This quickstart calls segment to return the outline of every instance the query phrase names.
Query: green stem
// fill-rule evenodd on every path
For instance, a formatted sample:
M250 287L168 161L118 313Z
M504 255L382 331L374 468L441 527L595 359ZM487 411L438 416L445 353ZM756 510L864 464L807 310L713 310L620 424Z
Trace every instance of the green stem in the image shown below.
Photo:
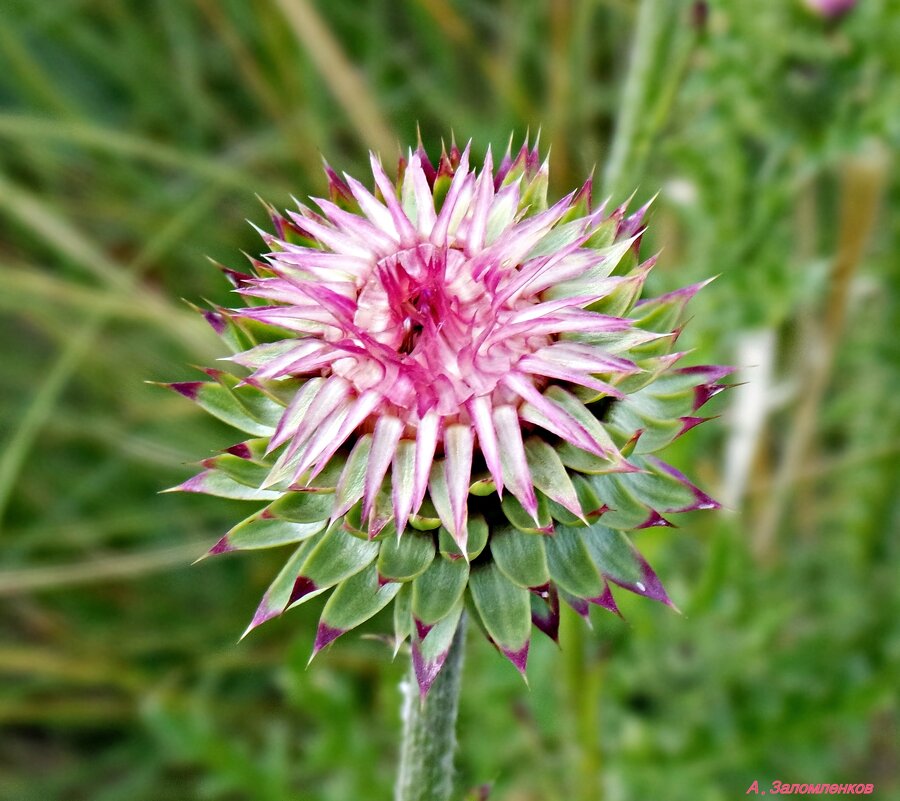
M403 722L404 726L399 769L395 797L396 801L447 801L450 797L453 781L453 756L456 744L455 733L462 674L466 618L462 615L443 667L424 701L420 701L415 673L411 668L404 686Z
M635 177L635 171L629 163L638 137L642 114L646 113L648 100L653 82L660 37L663 33L661 22L665 0L642 0L638 11L629 64L619 108L610 154L605 170L603 183L605 192L618 196L625 176Z
M599 655L591 658L585 622L572 610L563 608L561 620L561 639L564 663L563 683L570 735L568 739L568 754L571 801L601 801L603 795L602 778L602 751L600 737L600 695L603 668Z
M684 20L684 6L676 0L641 0L632 39L630 59L615 124L614 135L603 179L604 193L620 200L623 193L634 189L642 176L650 150L667 121L690 64L690 57L698 40L697 31Z

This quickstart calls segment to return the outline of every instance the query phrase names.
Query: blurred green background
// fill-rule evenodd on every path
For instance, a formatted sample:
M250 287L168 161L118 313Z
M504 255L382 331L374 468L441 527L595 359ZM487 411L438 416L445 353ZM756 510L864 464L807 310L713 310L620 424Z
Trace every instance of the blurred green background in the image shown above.
M647 602L623 603L628 624L595 610L593 633L559 653L547 639L534 641L528 687L481 638L471 638L462 703L458 763L461 790L491 784L491 801L714 801L743 797L751 782L874 782L877 798L899 798L900 530L900 183L892 153L900 140L900 14L892 0L862 0L845 16L824 20L799 1L555 0L551 3L473 0L56 0L4 0L0 9L0 651L0 799L12 801L312 800L390 798L404 666L377 637L348 636L305 670L318 610L313 602L235 644L282 556L262 553L188 564L243 514L237 502L156 494L192 474L190 464L235 441L228 429L145 380L187 380L224 350L183 299L230 302L228 287L206 257L237 266L261 245L246 219L266 224L256 193L277 207L327 188L319 160L360 175L371 147L391 158L420 132L432 151L453 132L481 152L540 129L556 196L574 187L596 164L597 193L656 199L644 253L664 249L649 289L655 293L721 274L694 302L695 317L681 340L696 362L737 363L745 385L715 400L723 419L690 432L669 454L730 510L681 518L680 528L644 530L636 538L685 615ZM365 628L372 636L389 628L378 618Z

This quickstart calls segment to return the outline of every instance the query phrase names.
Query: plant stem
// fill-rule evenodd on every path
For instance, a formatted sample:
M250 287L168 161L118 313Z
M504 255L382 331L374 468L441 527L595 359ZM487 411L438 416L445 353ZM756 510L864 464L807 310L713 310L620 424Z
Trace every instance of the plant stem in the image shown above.
M813 342L807 343L801 354L803 362L801 374L803 390L780 461L773 477L774 489L757 523L753 539L756 556L764 561L773 558L779 527L791 500L791 493L798 476L808 462L806 456L816 437L820 407L826 395L841 342L851 294L851 283L863 259L881 205L890 166L890 155L880 140L867 143L862 152L848 156L843 166L838 242L838 249L831 271L829 289L821 324Z
M600 739L600 697L603 669L600 658L590 658L586 624L578 615L568 608L563 608L561 619L561 639L564 663L563 683L570 735L568 739L569 751L567 755L571 780L570 797L572 801L601 801L603 793L602 780L602 751Z
M366 78L344 51L341 43L318 10L315 4L305 0L276 0L276 4L283 14L288 25L320 74L322 79L343 109L359 136L361 141L389 159L396 153L398 139L367 84Z
M603 178L603 193L621 201L622 194L636 187L642 176L651 149L667 122L689 68L691 56L698 41L698 30L684 19L684 6L676 0L641 0L637 13L628 66L615 123L615 129Z
M424 701L419 698L417 681L412 666L403 687L404 694L403 715L404 727L395 797L396 801L447 801L450 797L453 781L453 757L456 744L455 733L462 673L466 619L463 613L444 665Z
M662 23L664 0L642 0L639 8L631 46L630 60L618 112L610 154L605 171L603 183L605 192L618 196L623 182L626 178L634 180L637 173L630 161L637 140L642 114L645 114L654 79L654 68L660 48L660 39L664 32Z

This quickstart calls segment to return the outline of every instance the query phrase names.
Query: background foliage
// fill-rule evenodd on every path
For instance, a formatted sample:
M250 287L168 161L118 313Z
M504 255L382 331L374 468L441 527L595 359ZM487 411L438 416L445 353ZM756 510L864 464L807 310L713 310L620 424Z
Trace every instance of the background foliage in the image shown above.
M305 670L318 609L312 603L234 645L280 558L265 554L188 564L241 515L228 501L155 494L191 474L189 463L233 442L228 430L145 380L191 379L190 367L222 355L214 337L182 299L228 301L227 286L205 257L236 265L260 243L245 219L265 223L255 192L277 207L325 190L319 152L340 170L362 171L369 146L391 155L421 132L430 149L451 135L500 148L530 127L552 151L552 187L562 194L596 165L598 189L644 201L660 188L646 248L665 248L651 291L662 291L721 273L698 298L684 340L696 362L738 363L748 384L718 402L725 417L682 438L672 454L733 511L684 519L682 526L637 535L685 616L645 602L625 605L628 625L595 611L594 631L560 655L548 641L536 642L526 690L514 670L482 641L472 640L461 714L460 785L493 784L491 798L512 801L660 798L711 801L741 797L751 782L873 782L883 799L898 794L900 598L898 591L900 364L900 183L890 157L900 138L900 18L890 0L863 0L843 19L822 21L799 2L566 0L550 3L473 0L373 0L365 4L306 0L5 0L0 28L0 526L0 798L21 801L219 799L332 801L389 797L397 738L401 664L376 637L348 637Z

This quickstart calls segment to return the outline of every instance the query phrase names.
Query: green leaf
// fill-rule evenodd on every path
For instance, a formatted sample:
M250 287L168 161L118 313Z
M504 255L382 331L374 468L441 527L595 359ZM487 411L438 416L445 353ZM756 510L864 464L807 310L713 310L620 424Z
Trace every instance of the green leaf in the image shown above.
M614 377L611 381L618 390L627 395L631 395L658 381L675 362L675 357L668 355L672 345L666 345L666 338L662 338L656 342L661 353L655 356L651 356L634 353L628 355L642 371L631 375L623 375Z
M434 559L428 569L413 580L412 609L414 617L424 625L432 625L450 613L462 595L469 576L469 564L463 559L452 560L441 557Z
M251 417L261 424L272 428L276 428L285 410L285 404L275 396L266 387L247 384L241 384L241 379L224 371L207 369L206 372L235 397ZM299 387L293 391L299 391Z
M587 430L590 434L602 447L615 454L617 450L614 442L604 426L587 407L572 394L558 386L552 385L544 393L545 397L561 408Z
M582 476L577 474L572 477L572 482L582 509L589 523L596 519L601 512L603 505L586 479ZM553 519L568 526L581 526L585 525L584 521L568 510L553 501L548 501L549 510Z
M598 497L610 508L603 516L603 523L616 528L631 529L640 527L650 516L651 511L632 491L629 485L632 481L631 476L640 475L635 473L617 473L619 474L599 475L591 476L589 480Z
M407 530L398 538L395 534L386 538L381 542L377 563L378 573L385 579L403 582L410 581L425 571L435 558L436 549L432 535L419 533L413 530Z
M464 606L461 596L442 618L435 623L423 638L416 627L412 627L413 645L413 664L420 690L420 696L424 698L444 663L455 635Z
M347 454L340 451L332 456L328 463L309 483L305 489L309 492L334 493L347 461Z
M429 531L439 528L441 524L440 519L431 501L426 498L423 502L418 512L410 517L410 525L414 528L421 531Z
M530 638L531 626L531 605L528 590L514 583L494 564L488 564L472 570L469 580L469 591L486 630L500 649L507 655L518 654L527 644Z
M636 550L622 531L598 524L583 531L583 541L592 561L600 572L609 578L618 582L633 583L641 581L642 573Z
M466 547L468 560L475 559L483 550L487 543L489 531L488 526L483 516L479 515L471 515L467 522L468 537ZM454 559L463 557L462 552L450 533L446 528L441 527L439 533L439 545L441 553L444 557Z
M235 526L213 546L209 553L217 554L240 550L264 549L306 540L325 529L325 521L314 523L295 523L267 517L262 513L256 513Z
M547 496L551 500L571 511L579 510L579 502L576 491L565 467L553 447L539 437L529 437L525 444L526 458L534 486Z
M494 531L491 538L491 552L498 568L511 580L518 585L525 588L539 587L548 583L550 579L545 547L545 538L526 535L511 527L503 527Z
M413 627L413 621L411 609L411 603L412 589L411 584L401 584L400 589L394 600L393 611L394 635L394 657L398 653L401 646L410 635Z
M267 449L269 443L269 439L264 437L249 439L228 448L223 451L231 454L250 462L268 467Z
M341 522L337 521L329 529L305 560L299 574L313 583L319 589L332 586L362 570L374 561L377 556L379 548L378 543L362 540L349 534L343 530Z
M168 385L169 387L192 400L211 415L236 428L252 435L266 437L274 434L274 425L264 424L251 415L248 410L237 398L234 394L219 383L209 382L181 382Z
M688 386L682 386L682 380L669 381L670 375L665 375L650 385L629 395L612 406L608 419L608 425L619 432L621 437L628 439L638 428L643 431L635 449L636 453L651 453L662 449L675 439L682 431L681 417L693 414L694 386L698 380L692 377ZM679 374L676 379L683 379Z
M547 195L549 180L548 172L540 169L523 190L520 198L519 207L528 209L528 214L532 215L540 213L548 208Z
M414 465L416 445L415 441L401 438L398 442L392 461L392 467L390 476L391 494L392 498L391 513L395 518L395 527L401 522L394 512L393 498L397 499L399 508L403 509L404 505L412 502L413 496L415 472Z
M698 287L691 286L657 297L643 300L632 312L632 317L635 321L636 326L648 331L663 333L670 332L684 321L686 305L693 297Z
M354 536L367 540L382 541L396 536L396 528L391 517L392 509L389 491L383 490L377 494L369 519L363 521L362 516L363 501L358 501L343 517L345 530ZM369 527L370 520L379 519L387 521L373 537Z
M374 564L341 582L334 591L326 603L320 618L314 651L319 650L338 636L370 619L394 599L402 586L398 583L380 584L377 571Z
M646 505L659 512L675 512L695 507L698 499L692 486L661 469L653 460L643 457L635 457L633 461L635 465L641 468L644 472L622 475L622 482Z
M339 509L348 508L354 504L362 497L372 440L370 433L359 438L348 458L343 472L336 488L336 496L335 507Z
M647 356L655 355L654 350L654 343L659 339L660 335L635 328L624 332L568 333L561 336L562 339L571 339L599 346L612 355L622 355L628 358L632 358L631 353L644 353L644 347L648 348Z
M335 502L334 496L329 493L324 493L297 491L291 491L285 493L267 508L268 513L278 518L299 523L307 523L328 520Z
M658 577L623 532L596 523L588 529L583 530L585 547L593 563L606 578L633 592L671 605L670 601Z
M509 522L520 531L531 534L542 535L552 531L553 523L549 513L548 503L545 496L537 493L537 523L514 496L508 493L503 496L501 504L502 511Z
M233 355L246 351L258 343L239 325L237 320L224 308L213 306L207 311L192 303L188 303L189 306L206 317L208 321L213 319L221 330L216 331ZM220 269L224 266L214 262Z
M645 370L651 369L647 361L653 359L664 359L671 354L677 340L679 330L669 333L656 335L653 339L648 338L643 342L635 344L630 350L630 358Z
M575 528L561 525L556 527L554 536L547 539L545 545L550 576L562 589L579 598L591 598L600 596L604 588L603 579L590 557L584 540L587 527Z
M279 492L271 490L261 490L238 482L217 470L205 470L178 486L164 491L169 492L179 491L197 493L238 500L259 501L275 500L280 496Z
M441 524L445 529L452 529L454 524L452 511L449 498L449 493L442 461L435 461L432 466L429 481L429 493L431 501Z
M447 175L441 175L435 178L433 189L433 195L436 212L439 213L443 205L448 190L451 183L451 177Z
M609 293L599 300L586 307L588 310L615 317L627 317L630 311L640 296L647 273L646 269L636 269L619 281ZM627 257L623 254L619 267L626 266Z
M600 224L586 244L585 247L596 249L608 248L614 241L618 227L618 219L611 216ZM615 264L609 266L610 273L614 268ZM605 261L612 261L610 258Z
M480 497L486 497L496 492L496 485L494 479L489 473L485 471L477 476L473 475L473 479L469 489L470 494Z
M290 602L301 565L318 540L317 536L302 543L288 560L264 594L251 622L243 634L242 638L255 628L268 620L281 614ZM324 588L311 593L307 597L312 597L323 592Z
M396 538L397 531L395 523L394 510L389 482L386 480L383 487L376 495L369 518L365 523L366 533L367 538L381 540L391 537Z
M564 441L559 443L555 449L562 463L571 470L590 475L610 473L621 469L621 460L616 458L610 459L600 457L576 447L570 443Z
M623 440L629 439L636 431L641 430L641 435L636 444L635 453L654 453L666 447L678 437L682 430L682 423L678 420L663 420L633 414L631 409L622 404L617 404L610 418L610 427L614 426L620 431Z
M343 521L344 529L354 536L367 541L371 539L363 526L361 517L362 507L362 501L360 500L351 507L343 517Z

